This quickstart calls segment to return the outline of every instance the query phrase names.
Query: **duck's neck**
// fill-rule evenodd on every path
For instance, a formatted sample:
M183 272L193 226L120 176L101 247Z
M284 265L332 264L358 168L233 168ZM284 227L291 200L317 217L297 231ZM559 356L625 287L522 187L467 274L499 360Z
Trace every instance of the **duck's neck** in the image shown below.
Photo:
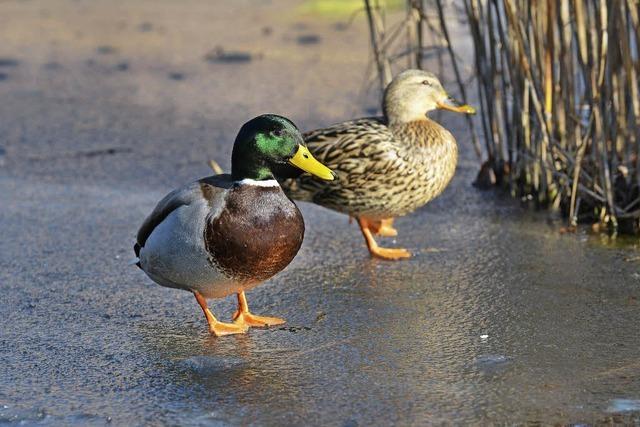
M244 185L259 187L278 187L279 185L278 181L274 179L256 180L248 178L238 180L234 180L236 184L241 186Z
M272 171L258 155L250 151L238 149L236 144L232 153L231 171L232 179L235 181L240 181L246 179L256 181L273 180L274 178Z
M232 150L231 173L233 181L240 181L244 179L248 179L256 181L269 180L275 179L272 172L268 166L264 158L256 148L250 143L236 141Z
M427 116L427 112L421 110L406 108L391 108L385 107L383 110L385 118L389 126L403 126L409 124L421 123L426 124L435 123L432 119Z
M388 124L390 130L397 139L404 141L407 147L412 146L424 147L427 146L445 146L453 149L456 143L450 132L438 123L428 118L427 119L402 123Z
M265 166L261 166L244 163L238 164L232 164L232 173L231 173L233 181L240 181L246 179L257 181L270 180L274 180L274 176L269 168Z
M420 116L412 116L410 120L401 119L396 117L390 118L386 117L388 127L392 129L399 129L409 127L422 127L439 126L439 124L424 114Z

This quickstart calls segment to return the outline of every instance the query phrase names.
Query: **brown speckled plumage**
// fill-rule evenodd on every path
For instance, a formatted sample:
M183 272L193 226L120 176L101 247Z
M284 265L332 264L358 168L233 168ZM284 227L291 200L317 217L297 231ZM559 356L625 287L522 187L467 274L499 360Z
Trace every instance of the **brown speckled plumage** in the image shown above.
M354 216L364 216L371 219L380 219L406 215L441 194L453 177L457 161L457 144L449 131L428 118L387 126L385 117L358 119L304 134L308 146L313 155L338 175L338 180L330 182L320 182L307 175L283 183L283 188L292 198L312 202Z

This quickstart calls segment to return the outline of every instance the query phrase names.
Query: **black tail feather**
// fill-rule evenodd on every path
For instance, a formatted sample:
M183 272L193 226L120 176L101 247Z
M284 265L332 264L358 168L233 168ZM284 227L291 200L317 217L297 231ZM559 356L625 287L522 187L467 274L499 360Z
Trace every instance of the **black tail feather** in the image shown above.
M139 258L139 257L141 246L136 242L133 247L135 255ZM142 269L140 262L141 261L139 261L134 264L139 268Z

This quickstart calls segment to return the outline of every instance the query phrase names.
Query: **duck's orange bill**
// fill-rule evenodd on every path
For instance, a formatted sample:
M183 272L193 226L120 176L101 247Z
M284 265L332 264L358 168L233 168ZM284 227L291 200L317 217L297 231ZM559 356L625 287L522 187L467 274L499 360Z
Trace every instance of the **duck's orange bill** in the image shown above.
M436 104L438 108L447 110L459 113L468 114L475 114L476 112L475 108L469 105L463 104L465 105L459 103L450 97L446 102L437 102Z

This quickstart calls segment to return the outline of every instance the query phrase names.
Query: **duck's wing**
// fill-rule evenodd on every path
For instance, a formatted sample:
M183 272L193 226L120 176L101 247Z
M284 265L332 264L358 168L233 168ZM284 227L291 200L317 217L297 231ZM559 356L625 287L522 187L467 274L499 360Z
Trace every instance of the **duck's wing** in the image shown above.
M374 117L355 120L312 131L303 135L311 153L322 163L334 171L338 176L338 180L327 182L318 180L306 174L282 183L284 190L294 199L309 201L342 211L349 211L351 205L357 204L358 194L375 191L379 183L388 179L389 172L393 171L395 176L407 168L407 162L397 150L397 143L392 132L387 126L383 118Z
M145 220L139 230L137 235L137 239L134 250L138 257L140 249L145 243L156 227L174 211L180 207L204 200L211 206L216 198L222 192L227 190L233 184L229 175L218 175L209 177L203 178L184 187L174 190L162 199L156 206L152 212Z

